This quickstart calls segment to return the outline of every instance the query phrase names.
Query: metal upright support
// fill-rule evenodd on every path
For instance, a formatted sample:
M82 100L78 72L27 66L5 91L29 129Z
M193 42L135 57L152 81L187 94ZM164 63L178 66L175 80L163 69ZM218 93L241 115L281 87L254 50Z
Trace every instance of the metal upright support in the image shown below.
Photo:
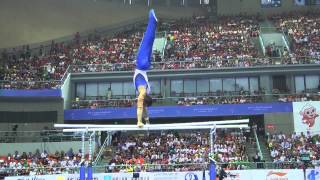
M82 134L82 145L81 152L82 150L81 154L82 152L81 157L80 170L79 174L80 172L80 180L85 180L85 133L87 132L83 131Z
M209 171L210 180L215 180L216 178L217 173L216 172L216 163L213 157L212 157L214 153L214 143L216 136L216 125L214 125L214 126L210 131L210 152L211 150L209 158L210 162Z
M81 150L82 152L81 157L81 161L84 162L85 158L85 132L82 132L82 146Z
M92 133L89 138L89 162L92 162L92 151L93 145L92 147L93 142L92 144L92 138L94 138L95 132L92 132Z
M210 130L210 153L213 154L214 152L214 143L216 135L216 125L213 125L215 126L211 129Z

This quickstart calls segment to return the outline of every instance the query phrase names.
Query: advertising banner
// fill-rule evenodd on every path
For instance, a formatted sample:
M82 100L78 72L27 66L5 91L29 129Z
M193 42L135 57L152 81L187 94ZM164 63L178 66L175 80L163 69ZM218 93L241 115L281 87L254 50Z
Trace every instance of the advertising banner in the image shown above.
M135 179L144 180L199 180L209 180L209 178L208 171L204 173L202 172L204 171L191 171L189 172L148 172L136 173L136 175L133 174L135 173L97 173L93 175L93 180L131 180ZM79 180L79 174L63 174L59 175L49 175L27 176L22 176L6 177L5 180Z
M43 89L31 90L27 90L5 89L0 89L0 96L3 97L61 97L61 89Z
M266 113L292 112L292 103L254 103L250 104L228 104L206 105L182 106L156 106L148 108L149 116L152 118L183 117L199 117L222 116L245 115L262 115ZM68 121L75 120L92 120L125 119L131 119L136 118L136 107L131 107L129 108L115 108L93 109L73 109L64 111L64 119Z
M228 177L224 179L229 180L296 180L300 179L303 180L303 170L295 169L272 169L268 170L235 170L227 171Z
M315 168L317 169L306 169L306 179L309 180L319 180L320 178L320 168Z
M130 173L98 173L93 175L93 180L131 180L135 179L142 180L210 180L209 173L207 170L206 172L200 171L190 171L186 172L154 172ZM303 180L304 178L303 174L303 170L299 169L280 169L278 170L273 169L269 170L235 170L227 171L228 177L224 180ZM62 174L60 175L48 175L30 176L26 176L6 177L5 180L78 180L80 175L70 174ZM307 173L309 173L309 180L317 180L318 175L316 174L320 171L308 170ZM315 179L310 179L314 177Z
M304 132L308 131L312 132L316 131L319 132L320 130L320 119L319 115L320 109L320 101L309 101L305 102L293 102L293 110L294 124L294 128L295 132Z

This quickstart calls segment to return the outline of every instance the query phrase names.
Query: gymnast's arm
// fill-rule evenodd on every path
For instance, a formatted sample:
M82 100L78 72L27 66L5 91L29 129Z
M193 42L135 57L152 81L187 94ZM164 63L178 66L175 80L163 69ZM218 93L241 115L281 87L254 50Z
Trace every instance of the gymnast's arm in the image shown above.
M144 107L144 100L147 94L147 90L145 86L139 86L138 89L139 94L138 98L137 107L137 118L138 122L142 122L143 113Z

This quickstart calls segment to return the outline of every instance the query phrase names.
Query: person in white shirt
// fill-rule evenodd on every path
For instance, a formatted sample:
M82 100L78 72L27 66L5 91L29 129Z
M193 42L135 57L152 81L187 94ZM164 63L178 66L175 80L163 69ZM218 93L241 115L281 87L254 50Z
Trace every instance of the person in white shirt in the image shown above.
M271 152L271 157L275 158L276 157L280 154L279 153L276 149L273 149Z
M41 153L41 158L46 158L48 155L47 151L45 149L44 152Z

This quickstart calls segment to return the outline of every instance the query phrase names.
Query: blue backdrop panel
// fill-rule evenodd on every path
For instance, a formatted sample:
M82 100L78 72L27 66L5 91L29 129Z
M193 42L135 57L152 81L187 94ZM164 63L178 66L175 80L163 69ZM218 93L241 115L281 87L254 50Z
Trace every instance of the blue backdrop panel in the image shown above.
M256 103L252 104L232 104L210 105L181 106L155 106L149 108L149 114L151 118L157 118L180 117L201 117L222 116L245 115L261 115L266 113L287 112L292 112L292 103ZM101 120L105 119L107 120L136 118L136 107L131 107L129 108L116 108L94 109L79 109L65 110L64 115L65 120Z
M216 180L216 173L217 175L216 171L216 167L215 162L211 161L210 161L210 167L209 172L210 170L209 174L210 176L210 180Z
M61 97L61 89L46 89L28 90L17 90L11 89L13 90L5 89L0 89L0 96L5 97Z
M88 166L87 171L87 179L85 180L93 180L93 175L92 166Z
M80 167L80 180L85 180L85 167L86 166L82 165Z

